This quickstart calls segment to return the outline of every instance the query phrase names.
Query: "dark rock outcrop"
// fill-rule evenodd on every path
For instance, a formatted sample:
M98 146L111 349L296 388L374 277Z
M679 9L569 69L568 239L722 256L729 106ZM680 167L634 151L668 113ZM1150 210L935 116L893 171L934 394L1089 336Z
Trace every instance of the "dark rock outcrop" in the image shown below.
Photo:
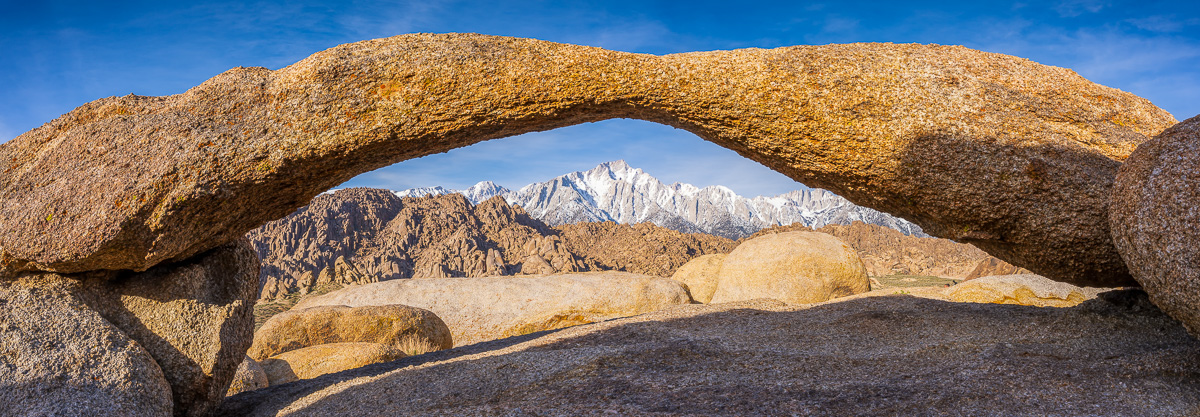
M1134 276L1149 295L1151 300L1168 314L1179 320L1195 335L1200 336L1200 115L1180 123L1138 148L1122 167L1111 197L1110 218L1114 240Z
M1092 83L1072 71L1013 57L953 46L877 44L826 45L655 55L625 53L535 40L466 34L413 34L337 46L282 69L235 68L181 94L162 97L110 97L92 102L0 146L0 263L6 269L72 272L106 269L144 270L165 261L185 259L230 241L265 222L290 213L320 193L355 176L390 164L487 140L611 118L637 118L682 128L811 186L828 189L856 203L915 221L929 234L969 242L1002 259L1054 279L1082 284L1118 285L1133 282L1109 238L1106 204L1116 170L1137 144L1176 122L1168 113L1131 94Z

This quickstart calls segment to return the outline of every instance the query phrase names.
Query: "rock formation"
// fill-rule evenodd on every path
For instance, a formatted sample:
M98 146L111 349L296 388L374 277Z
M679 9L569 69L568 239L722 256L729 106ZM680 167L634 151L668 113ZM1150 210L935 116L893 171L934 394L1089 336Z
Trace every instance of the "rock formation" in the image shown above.
M649 224L619 225L614 223L550 227L530 217L518 206L512 206L497 197L473 206L459 194L419 198L399 198L384 189L348 189L318 196L308 205L283 218L247 233L263 260L260 297L268 301L292 294L302 295L323 284L363 284L401 278L468 277L561 273L581 271L614 270L665 276L696 255L728 251L735 245L729 240L707 235L685 234Z
M692 301L682 285L669 279L621 272L596 272L547 276L393 280L347 288L301 301L293 310L319 306L340 305L355 307L377 305L400 304L433 311L450 328L455 345L461 346L490 340L645 313Z
M269 383L267 376L259 363L250 357L246 356L236 369L233 380L230 385L226 395L231 396L243 392L255 390L268 387Z
M736 246L735 242L715 236L700 234L687 234L648 223L627 225L610 222L595 223L579 223L559 226L554 229L559 231L564 245L571 253L579 253L591 270L617 270L663 277L670 277L675 270L697 256L716 253L726 253Z
M991 276L1016 275L1031 274L1031 272L1023 268L1017 267L995 258L990 257L979 262L973 270L962 279L966 280L970 280L982 277Z
M678 269L670 278L683 283L688 286L689 292L694 301L704 303L710 302L717 287L717 280L721 265L726 256L725 254L711 254L697 257Z
M1009 304L1042 307L1071 307L1093 298L1106 289L1079 287L1064 283L1052 281L1041 276L1030 274L1017 275L987 276L956 285L944 291L950 300L962 302Z
M5 269L74 272L108 269L145 270L164 261L182 260L228 242L307 203L312 197L355 176L390 164L486 140L611 118L636 118L683 128L810 186L828 189L857 204L894 214L919 224L927 233L973 244L1013 264L1060 281L1112 285L1132 282L1109 237L1105 201L1117 168L1137 144L1176 122L1168 113L1131 94L1094 84L1070 70L955 46L876 44L827 45L687 53L655 56L533 40L466 34L413 34L340 45L276 71L260 68L234 68L181 94L162 97L115 97L96 100L0 146L0 263Z
M246 354L257 361L289 351L322 344L349 342L367 342L387 345L399 348L404 343L421 343L430 345L437 349L448 349L453 347L450 330L442 320L428 310L399 305L375 305L353 308L342 306L321 306L287 311L273 316L255 333L254 342Z
M0 416L47 415L168 416L172 414L171 387L157 363L142 346L90 308L78 297L80 282L54 274L30 275L15 279L0 279Z
M1200 186L1200 115L1180 123L1139 147L1121 168L1111 197L1110 218L1114 240L1130 270L1149 295L1151 300L1168 314L1179 320L1195 335L1200 335L1200 231Z
M770 234L745 241L727 255L721 263L717 278L717 283L710 302L721 303L770 298L791 304L814 303L869 291L870 285L863 262L852 248L829 234L813 232L787 232Z
M858 252L870 276L899 275L914 275L937 276L962 280L981 262L989 260L1001 261L968 244L957 243L946 239L910 236L889 228L857 222L846 225L827 225L813 230L802 225L779 226L765 229L741 241L773 233L792 231L815 231L830 234L854 248Z
M47 295L60 288L123 334L133 340L149 354L156 366L152 373L164 378L170 388L163 401L179 416L204 416L223 399L236 370L252 340L253 320L252 312L258 269L258 258L245 239L236 240L186 261L160 265L143 272L105 271L63 275L52 273L22 273L17 282L47 283ZM45 324L49 326L75 326L70 320ZM63 399L63 404L71 404L73 400ZM147 388L146 393L157 392Z
M290 351L273 356L261 362L270 386L283 384L301 379L308 379L331 373L358 368L368 365L396 360L407 356L394 346L376 343L362 342L344 342L316 345Z
M334 415L495 415L517 409L551 415L865 415L876 416L963 415L1149 416L1190 415L1200 404L1200 343L1134 291L1108 293L1073 308L1041 308L992 304L954 303L897 295L793 307L770 301L685 306L639 316L570 328L533 338L499 341L473 348L457 348L374 367L244 394L223 403L221 416Z

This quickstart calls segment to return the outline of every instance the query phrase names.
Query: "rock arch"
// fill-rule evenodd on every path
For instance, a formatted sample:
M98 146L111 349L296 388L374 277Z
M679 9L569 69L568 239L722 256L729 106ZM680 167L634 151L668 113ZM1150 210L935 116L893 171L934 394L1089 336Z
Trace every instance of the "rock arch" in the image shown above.
M319 193L356 175L396 162L496 138L612 118L637 118L682 128L809 185L832 190L854 202L907 218L932 234L974 244L1000 258L1055 279L1079 284L1114 285L1133 283L1109 237L1105 202L1118 166L1139 143L1176 122L1167 112L1136 96L1090 82L1071 71L1018 58L952 46L876 44L828 45L690 53L655 56L525 39L466 34L414 34L347 44L323 51L283 69L235 68L179 95L160 97L125 96L95 100L0 147L0 262L9 270L46 270L66 273L103 269L144 270L162 262L183 259L232 240L260 224L291 212Z

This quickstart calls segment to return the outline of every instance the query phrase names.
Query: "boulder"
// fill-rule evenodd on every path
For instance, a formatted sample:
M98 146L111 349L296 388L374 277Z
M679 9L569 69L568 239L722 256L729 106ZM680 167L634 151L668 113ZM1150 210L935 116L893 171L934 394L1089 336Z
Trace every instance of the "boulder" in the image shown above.
M247 353L252 359L261 360L289 351L322 344L349 342L370 342L392 346L400 349L404 345L428 345L433 350L448 349L454 347L450 331L444 322L433 313L427 310L400 305L380 305L359 307L333 306L320 306L286 311L270 317L254 335L254 342Z
M645 313L691 302L684 285L670 279L620 272L599 272L538 276L458 278L450 279L401 279L351 287L303 300L295 306L294 310L320 306L362 306L400 304L430 310L443 320L449 328L455 343L460 346L496 339Z
M1200 120L1198 116L1180 123L1139 147L1121 168L1110 201L1110 222L1115 243L1133 275L1149 295L1150 299L1167 313L1184 324L1193 335L1200 336L1200 226Z
M1042 307L1071 307L1093 298L1106 289L1079 287L1055 281L1033 274L1021 274L1019 275L987 276L960 283L945 290L946 296L953 301L962 302L1008 304Z
M177 416L204 416L224 398L236 371L253 339L253 305L257 297L258 257L244 237L187 261L158 266L142 273L120 272L83 274L77 277L82 284L78 294L89 306L147 350L161 368L172 389Z
M238 367L231 382L228 390L225 396L231 396L243 392L251 391L267 387L269 383L265 372L259 363L247 355Z
M407 356L395 347L383 344L364 342L346 342L317 345L289 351L264 360L261 364L270 386L283 384L301 379L308 379L331 373L358 368L368 365L392 361Z
M1106 198L1119 165L1139 143L1176 123L1170 114L1131 94L1092 83L1070 70L956 46L867 43L648 55L526 39L467 34L412 34L337 46L279 70L236 67L178 95L109 97L88 103L0 146L0 263L6 269L75 272L94 270L144 270L165 261L186 259L241 236L254 227L292 212L315 196L359 174L394 163L492 139L613 118L634 118L680 127L811 186L829 189L853 202L911 220L933 235L970 243L1013 264L1060 281L1108 285L1133 283L1109 237Z
M1017 267L994 257L990 257L980 261L963 280L970 280L982 277L991 276L1012 275L1031 274L1031 272L1023 268Z
M711 254L698 257L677 269L671 278L687 285L693 300L702 303L709 303L716 289L719 270L726 254Z
M852 248L829 234L814 232L786 232L766 235L743 242L725 257L718 273L717 284L710 302L721 303L762 298L770 298L792 304L814 303L869 291L870 285L864 264Z
M475 349L463 347L241 395L222 404L221 416L340 415L493 415L514 414L567 415L894 416L1188 416L1200 408L1200 343L1146 300L1141 291L1117 291L1071 308L1038 308L1009 305L944 302L899 294L860 299L845 298L819 305L793 306L770 300L686 306L510 341L497 341Z
M158 364L142 346L103 318L77 297L79 282L53 274L41 274L14 278L0 275L0 416L171 416L173 407L171 388Z

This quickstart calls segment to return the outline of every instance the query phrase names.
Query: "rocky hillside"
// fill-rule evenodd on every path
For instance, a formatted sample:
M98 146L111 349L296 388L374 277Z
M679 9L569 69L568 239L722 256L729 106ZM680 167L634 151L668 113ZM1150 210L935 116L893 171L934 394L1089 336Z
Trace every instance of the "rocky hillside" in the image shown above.
M857 250L867 268L869 275L878 276L897 274L935 276L958 279L964 279L982 263L1002 262L973 246L939 238L908 236L893 229L859 222L846 225L828 225L815 229L815 231L831 234ZM814 230L805 226L797 225L773 227L759 231L747 239L767 234L800 230Z
M413 197L459 193L476 203L501 195L510 203L523 207L531 216L551 225L611 221L624 224L647 222L686 233L704 233L737 239L771 226L797 224L818 228L828 224L847 224L857 221L889 227L910 235L926 236L918 226L898 217L856 205L829 191L818 189L799 190L771 197L746 198L723 186L698 187L684 183L666 184L640 169L631 167L623 160L601 163L591 170L568 173L544 182L530 184L513 191L486 180L464 190L453 190L438 186L410 189L396 192L403 197Z
M531 217L522 209L496 197L473 206L462 194L420 198L401 198L387 190L356 188L321 195L292 214L251 231L248 236L262 259L260 298L270 300L294 293L302 294L322 284L357 284L413 277L463 277L610 270L668 276L678 267L697 255L730 251L735 243L727 239L708 235L690 235L648 224L634 226L611 223L595 225L570 225L556 230Z
M495 196L474 206L463 194L451 193L433 197L399 197L388 190L357 188L325 193L294 213L249 232L248 236L262 259L260 299L273 300L292 294L306 294L314 288L418 277L467 277L614 270L669 277L675 269L698 255L730 252L739 242L718 236L684 233L651 223L621 224L612 221L575 223L552 227L532 217L521 208ZM833 235L857 249L872 276L899 274L964 278L981 263L994 258L971 246L942 239L909 236L890 228L857 222L847 225L826 225L815 230ZM784 231L812 229L799 224L764 229L753 236Z

